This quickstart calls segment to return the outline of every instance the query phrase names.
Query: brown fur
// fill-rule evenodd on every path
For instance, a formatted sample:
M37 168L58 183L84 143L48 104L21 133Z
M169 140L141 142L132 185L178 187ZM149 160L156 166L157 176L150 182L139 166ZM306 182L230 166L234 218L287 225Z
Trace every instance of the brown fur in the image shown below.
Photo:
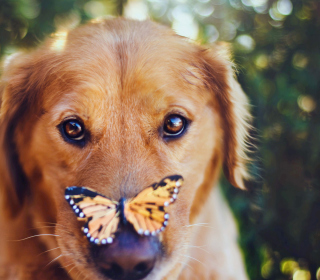
M0 158L1 215L0 219L1 235L0 279L85 279L104 279L95 267L88 251L88 243L84 238L78 222L64 198L65 187L73 185L90 187L117 201L122 195L133 196L149 185L168 175L181 174L186 180L177 201L170 209L170 222L161 237L167 255L157 263L148 280L168 279L246 279L240 253L236 243L236 229L231 215L216 186L222 164L229 181L237 187L244 188L243 180L246 176L245 142L247 134L249 116L246 98L233 76L232 66L226 54L224 45L206 49L191 43L166 28L151 22L139 22L121 19L113 19L83 26L68 33L67 37L57 37L47 40L43 46L32 52L17 55L5 67L1 85ZM78 115L90 131L90 142L83 149L64 142L56 126L68 115ZM167 143L160 138L158 131L165 116L171 112L178 112L187 116L192 122L186 134L180 138ZM210 225L204 228L188 225L207 221ZM198 252L194 246L205 246L210 252ZM20 241L14 241L41 234L48 234Z

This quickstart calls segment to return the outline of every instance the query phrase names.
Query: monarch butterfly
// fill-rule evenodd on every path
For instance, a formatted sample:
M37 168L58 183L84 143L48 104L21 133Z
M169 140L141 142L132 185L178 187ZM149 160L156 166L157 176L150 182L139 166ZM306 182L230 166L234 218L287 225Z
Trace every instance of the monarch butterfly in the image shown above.
M86 223L82 228L83 233L86 235L90 242L98 245L103 244L112 243L115 237L115 234L118 229L120 221L125 224L128 222L131 223L138 234L147 236L151 235L153 236L164 230L168 223L169 215L166 211L166 207L175 201L180 188L183 182L182 176L178 175L173 175L162 179L159 183L155 183L143 190L134 197L127 200L123 197L118 201L111 200L103 195L98 193L91 189L83 187L68 187L65 191L65 198L68 202L79 219Z

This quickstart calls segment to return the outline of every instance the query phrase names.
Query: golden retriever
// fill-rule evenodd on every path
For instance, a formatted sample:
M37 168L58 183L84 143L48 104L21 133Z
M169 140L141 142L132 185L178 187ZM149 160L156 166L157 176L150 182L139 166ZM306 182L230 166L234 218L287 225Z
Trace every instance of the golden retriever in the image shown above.
M235 186L243 189L246 176L246 141L250 116L247 107L247 99L236 81L226 47L218 44L210 49L194 44L165 27L149 21L140 22L122 19L110 19L88 24L66 33L59 33L34 51L18 54L6 62L1 80L0 167L1 208L0 279L93 279L145 280L194 279L242 280L247 278L237 240L237 230L232 216L217 187L221 166L229 181ZM94 246L84 236L79 222L64 197L66 186L86 186L116 201L123 197L131 198L153 183L173 174L180 174L184 179L177 201L169 207L170 220L166 229L156 237L142 237L129 229L120 234L112 245Z

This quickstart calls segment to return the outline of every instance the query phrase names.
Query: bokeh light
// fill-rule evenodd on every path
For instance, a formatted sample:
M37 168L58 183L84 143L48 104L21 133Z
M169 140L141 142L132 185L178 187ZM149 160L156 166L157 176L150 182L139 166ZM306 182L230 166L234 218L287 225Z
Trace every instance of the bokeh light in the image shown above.
M148 8L145 2L141 0L130 0L126 6L124 11L124 15L128 18L139 20L144 20L148 18Z
M296 52L293 57L292 62L293 66L298 69L302 69L306 67L308 63L308 59L306 55L302 52Z
M292 276L299 268L299 263L292 259L284 259L281 261L280 268L282 273L287 275L291 275Z
M54 18L54 23L57 30L65 30L72 29L79 25L81 21L81 17L78 11L73 10L70 13L61 15L56 15Z
M316 279L319 280L320 280L320 267L319 267L316 274Z
M55 32L57 33L53 34L54 39L52 44L51 45L51 49L55 51L59 52L63 51L65 46L68 33L65 31L61 31L59 32Z
M317 106L316 102L312 96L304 95L300 95L298 98L298 104L300 108L301 109L306 112L309 113L310 113L315 110Z
M254 49L255 45L255 42L253 38L249 35L241 35L237 37L235 41L238 45L238 47L241 51L246 52L250 52Z
M88 1L84 6L84 10L88 17L93 18L101 17L101 16L105 15L107 11L105 5L102 1Z
M256 65L258 69L266 69L268 66L268 56L265 54L261 54L257 56L255 60L255 65Z
M218 40L219 36L219 32L215 26L210 24L205 26L205 34L207 38L207 40L209 43L213 43Z
M211 15L214 11L214 5L212 3L208 2L209 3L199 3L195 4L194 9L195 12L199 15L203 17L207 17Z
M19 10L20 12L25 18L30 19L34 19L38 17L40 12L40 6L37 0L25 0L20 2L22 4L19 6Z
M268 279L271 276L274 264L273 260L267 260L263 265L261 269L261 275L264 279Z
M173 30L175 30L177 34L187 37L194 40L198 38L198 34L199 30L198 24L194 18L194 17L189 7L185 5L177 5L172 11L172 16L173 20L172 25Z
M289 0L279 0L277 3L277 10L283 15L287 16L291 14L293 7L292 2Z
M311 275L309 271L303 270L297 270L293 275L293 276L292 280L311 280Z

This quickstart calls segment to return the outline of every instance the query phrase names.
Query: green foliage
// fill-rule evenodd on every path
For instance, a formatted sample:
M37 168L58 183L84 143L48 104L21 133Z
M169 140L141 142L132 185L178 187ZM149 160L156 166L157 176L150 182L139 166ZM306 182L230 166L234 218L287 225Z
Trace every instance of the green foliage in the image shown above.
M209 44L219 40L229 41L233 46L235 62L238 66L238 78L251 100L255 131L251 133L256 137L255 144L260 148L254 154L255 161L251 164L250 169L257 179L248 183L249 192L236 190L223 180L224 189L239 223L241 234L240 243L243 249L250 278L254 280L264 279L281 280L292 279L306 280L315 279L316 272L320 264L320 163L319 159L320 153L320 84L320 2L315 0L144 0L153 19L172 26L180 33ZM36 45L46 36L58 29L69 28L92 18L108 14L121 14L124 1L48 0L0 0L0 51L2 55L14 52L18 46L28 48Z
M93 18L106 15L117 15L118 12L122 13L122 5L126 2L125 0L99 1L75 0L0 0L0 54L11 54L19 47L28 48L33 47L42 42L45 37L60 29L69 29L74 27Z
M292 13L281 20L275 21L271 19L269 14L260 14L242 10L238 14L242 21L246 20L252 23L242 31L252 37L255 42L255 49L245 55L239 48L235 48L236 61L243 67L239 79L254 104L253 111L255 122L259 137L259 153L263 166L263 190L265 197L264 214L259 226L259 236L268 247L267 261L272 262L267 273L263 275L265 279L291 279L292 275L283 275L280 264L285 258L291 258L299 262L299 268L310 271L313 279L320 264L320 224L318 218L320 214L319 165L319 147L318 143L320 119L318 106L320 105L319 100L320 51L319 46L320 23L319 18L320 3L316 1L294 1ZM280 1L268 3L271 9ZM251 279L259 279L256 275Z

